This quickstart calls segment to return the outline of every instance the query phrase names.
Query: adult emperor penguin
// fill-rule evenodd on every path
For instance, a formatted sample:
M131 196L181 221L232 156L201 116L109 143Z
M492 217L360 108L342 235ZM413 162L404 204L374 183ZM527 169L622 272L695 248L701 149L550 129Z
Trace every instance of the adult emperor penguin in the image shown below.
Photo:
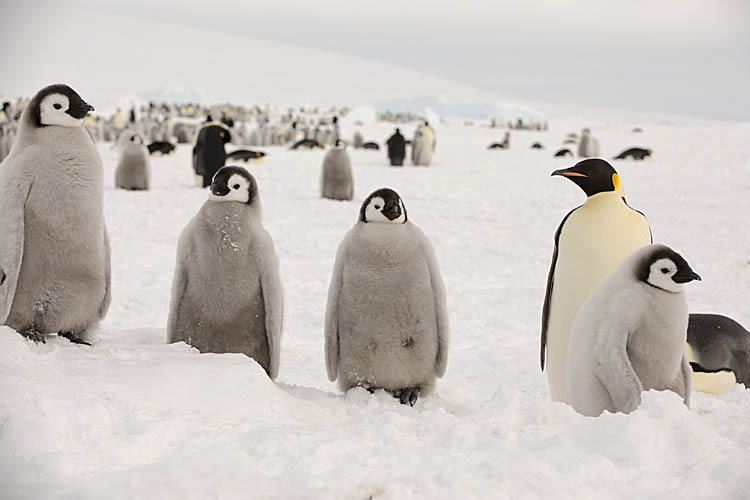
M688 354L693 371L693 383L696 391L718 394L731 390L736 383L744 384L745 388L750 389L750 332L735 320L719 314L710 314L694 313L689 316L687 332Z
M335 147L328 151L324 158L321 176L321 197L336 200L351 200L353 196L353 177L350 159L345 143L341 140L337 140Z
M193 166L196 178L196 182L199 187L206 187L210 185L215 173L225 164L226 157L225 144L231 140L231 134L227 126L221 122L207 121L202 126L196 137L196 142L193 148ZM210 114L208 118L210 121Z
M81 123L92 108L68 85L58 84L42 88L23 111L18 139L0 168L0 323L9 326L28 338L43 342L46 334L56 333L78 343L90 339L91 329L106 315L110 302L110 248L103 214L102 161L96 148Z
M547 374L552 400L567 402L565 368L570 328L578 310L594 288L605 279L620 262L624 258L635 250L652 242L650 228L645 216L627 205L622 184L616 170L603 159L586 159L569 168L555 171L551 175L568 177L588 195L586 202L567 214L563 219L554 236L554 249L548 277L542 316L540 361L542 370L547 366Z
M225 353L244 353L260 364L272 380L278 375L283 313L281 282L279 276L279 265L272 238L263 226L261 220L261 206L257 183L253 176L241 167L227 166L217 171L211 184L209 198L183 230L179 239L168 323L168 342L184 341L202 352Z
M371 193L361 206L358 221L346 235L338 248L329 289L325 323L325 353L327 374L331 381L337 380L342 391L358 385L373 390L379 387L390 392L404 404L414 405L419 395L429 393L434 387L436 378L444 375L447 363L449 328L445 289L433 247L420 228L409 222L404 204L396 192L386 187Z
M619 264L609 277L596 288L581 307L572 326L567 363L567 385L570 403L576 411L588 416L596 416L604 411L630 413L641 404L641 392L652 389L673 391L679 394L689 406L692 383L692 373L686 350L688 311L684 290L686 283L700 279L681 255L665 245L648 245L637 250Z
M148 190L150 186L151 170L149 149L143 144L143 140L140 135L131 135L129 143L123 148L122 155L115 172L115 187L127 190Z

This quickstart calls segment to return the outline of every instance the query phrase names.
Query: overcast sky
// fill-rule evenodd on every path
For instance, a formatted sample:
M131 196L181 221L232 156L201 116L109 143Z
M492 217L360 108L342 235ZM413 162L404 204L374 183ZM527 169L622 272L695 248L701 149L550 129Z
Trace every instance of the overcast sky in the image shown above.
M76 0L54 3L114 16L125 14L175 24L270 40L381 61L453 80L501 95L541 102L621 108L750 121L750 0L527 0L522 2L478 1L443 2L439 0L362 1L322 0L301 2L212 0L199 2L136 0L117 2ZM32 36L52 44L65 44L59 33L39 29L46 10L52 8L43 0L32 0L15 6L3 1L0 17L13 26L2 36L2 53L17 46L8 36ZM99 36L92 40L92 50L104 50L114 40ZM112 37L138 37L139 33L123 33L114 28ZM2 69L0 80L14 77Z

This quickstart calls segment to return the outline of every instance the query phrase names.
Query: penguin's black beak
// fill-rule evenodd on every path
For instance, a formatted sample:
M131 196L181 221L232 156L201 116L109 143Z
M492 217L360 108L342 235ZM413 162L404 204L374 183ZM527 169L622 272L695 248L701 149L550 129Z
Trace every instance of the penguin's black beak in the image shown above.
M217 183L213 183L210 188L211 189L211 193L217 196L224 196L228 194L230 190L228 186L222 185Z
M682 284L683 283L687 283L695 280L698 281L702 281L701 277L696 273L691 270L688 272L678 273L673 276L672 279L674 282Z
M65 112L76 119L84 119L89 112L94 110L94 107L82 101L79 105L74 108L69 109Z

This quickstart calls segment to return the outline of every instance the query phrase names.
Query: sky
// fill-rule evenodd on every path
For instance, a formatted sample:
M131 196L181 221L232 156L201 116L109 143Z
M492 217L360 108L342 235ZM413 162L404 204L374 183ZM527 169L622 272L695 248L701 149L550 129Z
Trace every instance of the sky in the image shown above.
M731 120L750 121L750 1L744 0L575 0L530 0L523 2L478 1L450 2L414 0L369 2L318 0L313 2L213 0L209 2L130 0L125 2L84 0L61 2L32 1L2 5L0 18L13 20L0 36L3 47L24 46L17 41L33 35L31 56L45 64L50 52L59 53L70 39L90 32L89 40L69 58L95 58L104 53L120 54L121 68L106 69L113 81L123 80L119 73L138 66L143 68L137 93L170 78L167 64L160 67L143 59L176 56L180 50L173 40L158 40L160 31L168 38L173 27L222 33L237 38L249 38L382 63L383 72L395 68L421 73L494 94L533 103L618 108ZM15 91L22 83L31 63L22 50L0 53L0 64L13 70L0 76L0 90ZM239 54L218 46L214 57L220 60L229 53L251 64L259 54L251 49ZM146 55L134 50L128 62L124 48L131 42L135 48L147 36L154 52ZM231 85L217 76L205 89L209 95L222 95L222 86ZM351 84L346 78L336 78L351 64L340 62L341 67L326 70L338 73L324 76L334 86L338 80ZM274 78L275 70L266 65L246 78ZM309 74L298 74L301 85L307 79L320 77L312 66ZM94 14L97 26L75 21ZM142 19L144 29L133 28L133 19ZM194 50L195 36L188 36L187 47ZM425 80L425 96L431 92L429 80ZM317 57L318 52L306 52L306 57ZM201 63L196 61L194 70L200 72Z

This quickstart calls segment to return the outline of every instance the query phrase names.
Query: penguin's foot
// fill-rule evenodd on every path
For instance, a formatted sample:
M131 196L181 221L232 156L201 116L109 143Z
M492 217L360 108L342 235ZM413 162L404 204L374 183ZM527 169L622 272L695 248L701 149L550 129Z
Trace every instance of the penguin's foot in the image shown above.
M71 332L59 332L57 336L62 337L67 339L72 343L77 344L81 344L90 346L93 345L89 343L78 337L74 334Z
M421 390L417 387L413 388L407 388L396 391L393 394L394 397L399 399L401 404L406 405L413 407L417 401Z
M25 338L31 340L35 343L46 343L45 335L39 332L33 328L32 328L18 332Z

